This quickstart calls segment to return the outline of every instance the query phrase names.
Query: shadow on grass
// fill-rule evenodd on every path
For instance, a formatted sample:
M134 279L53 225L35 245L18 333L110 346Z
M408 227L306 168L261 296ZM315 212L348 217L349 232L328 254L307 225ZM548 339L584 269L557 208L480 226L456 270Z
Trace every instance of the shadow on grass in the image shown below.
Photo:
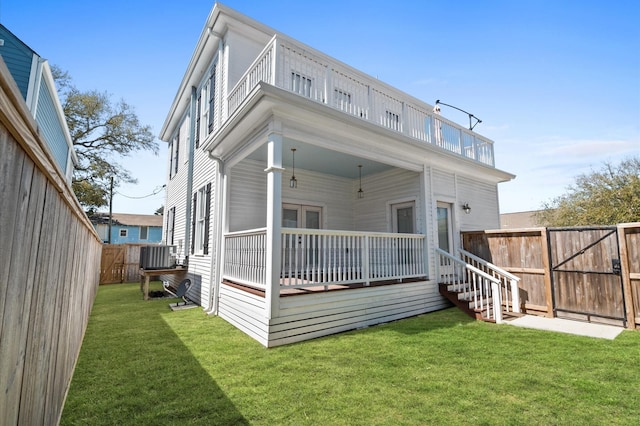
M127 288L123 291L123 285L103 287L98 292L61 420L62 425L90 424L94 425L107 424L201 424L205 425L218 424L241 425L249 424L217 384L194 357L162 317L168 310L169 299L143 301L136 285L124 284Z

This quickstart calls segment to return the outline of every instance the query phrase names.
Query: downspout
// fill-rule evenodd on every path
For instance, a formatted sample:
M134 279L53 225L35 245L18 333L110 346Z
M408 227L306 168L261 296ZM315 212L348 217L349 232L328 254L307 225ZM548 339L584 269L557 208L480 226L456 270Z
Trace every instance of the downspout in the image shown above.
M216 162L216 195L215 210L216 220L215 225L216 229L215 238L215 251L216 255L211 257L211 276L213 281L209 304L210 309L205 313L209 315L217 315L219 306L219 296L220 284L223 276L224 256L224 236L226 229L224 225L226 221L226 197L225 170L224 163L221 158L214 156L209 150L209 158Z
M188 266L188 261L191 248L191 244L190 240L191 236L191 200L193 188L194 154L196 107L197 98L196 94L197 90L196 87L192 86L190 104L189 135L189 151L187 178L187 188L185 200L186 205L185 226L185 245L184 243L186 265Z

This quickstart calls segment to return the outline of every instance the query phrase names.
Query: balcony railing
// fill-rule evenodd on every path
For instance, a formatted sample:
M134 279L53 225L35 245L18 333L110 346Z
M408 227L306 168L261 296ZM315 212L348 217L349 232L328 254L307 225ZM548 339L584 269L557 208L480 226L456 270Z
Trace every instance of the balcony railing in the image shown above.
M283 228L281 235L281 253L280 288L300 288L360 283L366 286L374 282L400 280L427 276L425 266L424 235L408 234L375 233ZM225 236L224 279L265 290L267 285L266 268L266 229L261 229L230 233Z
M429 105L334 60L327 56L296 44L293 40L278 35L273 37L229 94L227 99L229 116L238 108L260 81L264 82L300 95L419 141L437 146L445 150L490 166L495 166L493 142L439 115L434 114Z

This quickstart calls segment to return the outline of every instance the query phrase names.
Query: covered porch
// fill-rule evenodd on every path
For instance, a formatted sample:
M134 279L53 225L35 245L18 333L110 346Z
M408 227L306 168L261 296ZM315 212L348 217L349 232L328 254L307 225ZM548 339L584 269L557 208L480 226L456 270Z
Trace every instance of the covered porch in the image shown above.
M407 234L282 228L279 240L281 249L279 275L276 283L279 287L280 295L304 294L310 291L323 291L416 281L427 279L425 236L420 234ZM235 232L225 234L224 270L223 280L262 291L266 290L269 283L267 277L267 228Z

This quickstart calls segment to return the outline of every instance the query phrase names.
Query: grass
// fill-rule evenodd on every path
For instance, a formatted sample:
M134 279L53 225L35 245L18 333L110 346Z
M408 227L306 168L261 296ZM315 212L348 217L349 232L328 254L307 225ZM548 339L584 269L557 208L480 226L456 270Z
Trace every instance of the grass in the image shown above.
M62 417L61 425L183 425L422 425L426 424L545 425L636 425L640 416L640 332L626 331L613 341L475 322L453 308L413 318L268 350L218 317L208 317L199 309L170 312L167 300L143 301L137 284L101 286L95 302Z

